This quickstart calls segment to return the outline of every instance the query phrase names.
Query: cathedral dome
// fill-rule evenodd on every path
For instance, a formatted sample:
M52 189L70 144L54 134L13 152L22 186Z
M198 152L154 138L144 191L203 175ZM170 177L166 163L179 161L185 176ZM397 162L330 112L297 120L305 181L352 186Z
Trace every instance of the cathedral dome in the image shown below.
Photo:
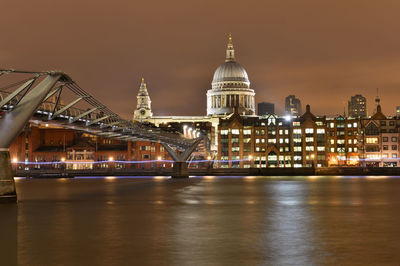
M212 83L223 82L229 82L231 81L236 82L241 82L250 83L248 77L246 70L238 63L234 61L227 61L218 67L214 74L213 80Z
M226 51L226 59L224 63L217 68L214 74L210 89L207 92L207 115L221 115L233 113L235 110L242 114L252 115L255 114L254 90L250 89L250 82L246 71L235 59L235 50L234 50L231 36L230 35Z

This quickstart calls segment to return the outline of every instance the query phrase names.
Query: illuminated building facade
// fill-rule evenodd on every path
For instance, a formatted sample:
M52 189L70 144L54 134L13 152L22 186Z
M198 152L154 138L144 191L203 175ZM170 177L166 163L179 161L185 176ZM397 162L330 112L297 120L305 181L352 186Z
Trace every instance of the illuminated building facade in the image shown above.
M399 137L400 120L395 117L386 117L382 112L380 104L378 104L376 113L372 117L362 120L361 128L362 140L362 165L372 167L400 167L399 154Z
M302 116L291 119L287 117L279 117L274 115L270 115L261 117L241 116L237 113L233 114L229 119L221 119L219 136L218 157L220 167L242 167L247 168L254 167L258 168L273 167L322 167L327 166L326 117L316 117L311 113L309 105Z
M123 141L104 138L75 131L51 126L31 124L17 138L11 146L10 151L11 159L15 166L19 162L16 167L27 169L38 169L57 168L64 167L68 169L84 169L107 168L111 167L116 168L136 168L171 167L171 163L157 162L150 162L154 160L170 160L169 156L160 143L153 143L142 141L133 142L129 141ZM127 161L145 161L139 164L133 163L123 163ZM59 163L65 161L65 165Z

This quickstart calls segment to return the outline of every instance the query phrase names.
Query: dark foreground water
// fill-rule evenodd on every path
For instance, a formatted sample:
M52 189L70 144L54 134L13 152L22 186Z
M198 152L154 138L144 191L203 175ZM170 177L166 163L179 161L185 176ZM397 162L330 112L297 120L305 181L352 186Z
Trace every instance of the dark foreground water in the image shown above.
M1 254L0 265L211 265L400 265L400 178L370 177L298 177L276 178L259 177L223 178L204 178L184 180L175 180L160 178L90 178L76 179L16 180L20 203L16 205L0 205Z

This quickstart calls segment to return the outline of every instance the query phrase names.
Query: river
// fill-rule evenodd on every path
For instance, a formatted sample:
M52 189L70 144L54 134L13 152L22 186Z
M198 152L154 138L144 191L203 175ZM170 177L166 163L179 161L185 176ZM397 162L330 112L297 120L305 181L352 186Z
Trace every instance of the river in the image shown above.
M1 252L0 265L208 265L400 265L400 177L333 177L207 177L173 180L162 177L45 179L17 179L16 184L19 200L18 204L0 204Z

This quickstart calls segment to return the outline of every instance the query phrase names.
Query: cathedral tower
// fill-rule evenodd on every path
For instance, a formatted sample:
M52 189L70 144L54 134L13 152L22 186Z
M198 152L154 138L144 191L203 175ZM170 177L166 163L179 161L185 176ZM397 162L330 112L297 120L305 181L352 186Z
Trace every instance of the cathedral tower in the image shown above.
M137 107L135 111L134 112L134 120L136 120L141 121L146 119L152 117L151 105L151 101L148 93L146 83L144 82L144 78L142 78L142 79L139 91L137 97Z

